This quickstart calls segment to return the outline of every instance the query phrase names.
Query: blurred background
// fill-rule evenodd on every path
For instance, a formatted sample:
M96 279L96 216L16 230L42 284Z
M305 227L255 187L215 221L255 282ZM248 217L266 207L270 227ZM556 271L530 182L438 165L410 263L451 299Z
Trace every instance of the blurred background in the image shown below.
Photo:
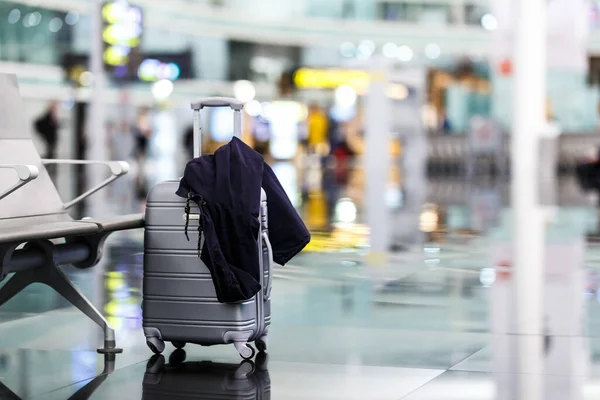
M389 202L404 205L406 180L402 169L408 147L423 148L422 160L431 175L457 178L471 172L465 160L472 156L476 171L486 174L510 158L511 107L513 64L509 35L502 18L510 20L510 7L498 1L406 1L354 0L300 1L278 6L267 0L248 5L234 1L173 1L167 5L157 1L107 2L93 8L93 1L1 1L0 70L17 73L41 154L54 158L107 158L133 160L137 199L143 198L149 186L161 180L178 177L191 154L191 121L188 102L196 96L230 95L246 102L243 129L244 140L274 164L294 203L318 214L320 206L306 207L312 198L329 198L324 215L330 215L337 201L321 189L323 169L334 171L333 181L356 188L362 184L361 172L353 169L364 161L369 123L366 113L368 92L374 74L385 73L388 83L383 90L394 108L382 124L391 170L387 189ZM549 48L546 105L547 120L553 132L555 158L561 172L573 170L579 160L594 152L598 122L599 45L596 39L600 8L595 1L581 1L581 7L565 7L554 1L554 12L549 11L549 33L557 38ZM204 113L203 152L210 153L232 136L231 118L225 110L217 109ZM39 131L36 122L45 115L51 102L56 102L55 112L59 130L54 135ZM451 227L464 228L470 210L444 205ZM93 91L95 76L90 62L95 50L101 58L102 90ZM94 120L93 133L87 132L93 101L102 102L101 121ZM68 196L77 181L67 172L60 190ZM93 46L93 21L100 19L101 42ZM325 222L316 215L307 221L317 228ZM349 196L356 205L362 202L356 194ZM93 144L102 140L104 150ZM251 11L255 19L244 18Z
M143 212L147 192L156 182L179 178L194 149L190 100L207 96L231 96L244 102L242 139L267 159L313 236L305 251L274 277L274 360L362 366L353 390L320 382L317 392L295 387L297 393L330 393L331 398L369 398L370 367L417 368L439 371L439 375L416 392L392 385L397 376L381 375L381 398L438 399L441 393L456 399L591 399L600 392L598 383L600 290L600 222L597 209L600 198L600 0L552 0L523 11L520 2L501 0L181 0L159 1L24 0L0 2L0 72L16 73L38 149L46 158L126 160L133 170L73 213L78 217ZM110 243L110 262L101 265L97 298L113 323L131 346L140 341L141 232L116 236ZM232 138L233 122L229 108L202 110L202 153L212 153ZM62 197L72 198L97 179L81 168L60 165L51 171ZM517 365L527 347L506 334L535 335L554 353L535 364ZM542 376L541 365L562 379L537 381L547 392L528 392L511 373ZM15 310L35 313L54 308L41 291ZM521 304L541 305L534 324L512 322ZM511 287L511 251L515 252L520 282L546 282ZM287 368L275 368L280 389L291 385ZM290 348L291 340L322 344L301 350ZM530 81L541 83L532 102ZM516 158L533 160L534 172ZM114 383L104 392L107 399L120 384ZM530 221L528 212L543 215ZM534 186L538 194L520 189ZM329 369L322 376L338 376Z

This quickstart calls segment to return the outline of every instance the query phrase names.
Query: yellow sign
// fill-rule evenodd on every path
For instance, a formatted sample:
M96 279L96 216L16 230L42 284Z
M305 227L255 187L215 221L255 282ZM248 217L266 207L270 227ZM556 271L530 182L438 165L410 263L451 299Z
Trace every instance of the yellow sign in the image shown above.
M112 66L119 66L126 65L129 61L130 54L133 49L139 46L143 29L142 16L142 12L139 7L130 5L126 2L116 1L111 1L103 5L102 9L103 25L102 37L105 44L105 49L103 57L106 64Z
M363 92L368 88L369 84L375 76L367 71L359 70L337 69L319 69L301 68L293 75L293 81L296 87L300 89L335 89L343 85L347 85L352 87L358 92Z

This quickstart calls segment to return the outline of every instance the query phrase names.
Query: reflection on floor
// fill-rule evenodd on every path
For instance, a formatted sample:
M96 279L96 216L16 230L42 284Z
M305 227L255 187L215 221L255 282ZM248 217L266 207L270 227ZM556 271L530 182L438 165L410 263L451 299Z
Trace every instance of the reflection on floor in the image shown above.
M502 387L515 387L509 359L498 360L498 353L510 354L513 345L509 337L492 330L494 305L509 299L510 291L501 292L489 264L490 242L485 235L476 235L502 223L503 190L495 201L484 189L469 191L454 186L430 184L423 201L435 204L438 224L433 228L414 211L402 215L403 207L396 205L393 212L397 217L395 236L402 244L384 266L366 266L362 253L366 232L361 224L362 201L345 188L342 198L351 199L355 207L336 207L340 199L332 201L334 212L325 211L313 202L320 194L308 193L299 204L306 219L315 223L317 243L287 266L275 270L269 354L251 363L241 363L237 352L230 346L203 347L188 345L184 351L175 351L169 343L163 357L151 357L141 329L142 238L140 233L114 235L108 242L104 261L92 270L65 269L78 286L105 314L116 329L118 344L126 350L114 360L105 360L94 351L103 338L99 329L47 288L33 285L0 310L0 399L157 399L198 398L349 399L431 400L438 399L516 399ZM547 336L546 377L543 381L548 399L580 400L597 398L600 388L600 326L599 322L600 254L598 245L588 245L581 280L573 283L572 300L580 300L581 326L575 329L580 335L564 335L554 322ZM557 224L564 220L587 231L596 229L595 211L583 196L557 210Z

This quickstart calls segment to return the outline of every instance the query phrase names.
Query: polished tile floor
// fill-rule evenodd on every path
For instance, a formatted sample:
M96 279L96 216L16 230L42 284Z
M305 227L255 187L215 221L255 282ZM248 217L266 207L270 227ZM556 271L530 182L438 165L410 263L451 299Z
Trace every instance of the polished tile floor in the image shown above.
M405 246L383 265L367 265L360 246L352 246L353 240L327 233L318 236L328 245L303 254L275 272L272 298L273 316L268 356L243 364L233 346L202 347L189 345L181 352L168 345L163 357L152 357L141 329L142 238L140 232L114 235L108 242L104 260L95 268L83 271L66 268L67 273L116 328L118 344L126 350L114 360L106 360L95 352L102 340L101 330L46 287L33 285L0 309L0 399L168 399L191 398L230 399L377 399L384 400L517 399L513 391L520 379L533 379L537 371L522 371L522 376L515 376L513 364L520 356L515 337L496 330L511 294L495 274L490 279L490 252L493 245L485 231L478 235L454 234L486 219L490 210L483 210L484 217L477 219L477 209L466 196L459 183L430 182L426 200L443 208L444 232ZM549 311L548 334L543 338L545 345L544 372L540 379L545 389L544 400L571 400L596 399L600 394L600 247L587 244L583 265L573 267L580 279L554 289L550 296L560 297L563 306ZM557 224L566 219L588 231L596 229L595 210L583 195L558 208ZM506 190L499 188L495 224L501 225ZM360 210L360 199L354 199Z

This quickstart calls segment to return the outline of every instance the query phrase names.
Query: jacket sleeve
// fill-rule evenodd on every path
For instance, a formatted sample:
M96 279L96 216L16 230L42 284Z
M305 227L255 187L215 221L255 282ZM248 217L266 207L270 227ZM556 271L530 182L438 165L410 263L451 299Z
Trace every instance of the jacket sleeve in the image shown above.
M310 241L310 234L304 223L296 211L283 188L271 168L265 164L263 175L263 181L262 185L267 195L269 232L269 237L273 250L273 257L275 262L283 266L302 250Z

